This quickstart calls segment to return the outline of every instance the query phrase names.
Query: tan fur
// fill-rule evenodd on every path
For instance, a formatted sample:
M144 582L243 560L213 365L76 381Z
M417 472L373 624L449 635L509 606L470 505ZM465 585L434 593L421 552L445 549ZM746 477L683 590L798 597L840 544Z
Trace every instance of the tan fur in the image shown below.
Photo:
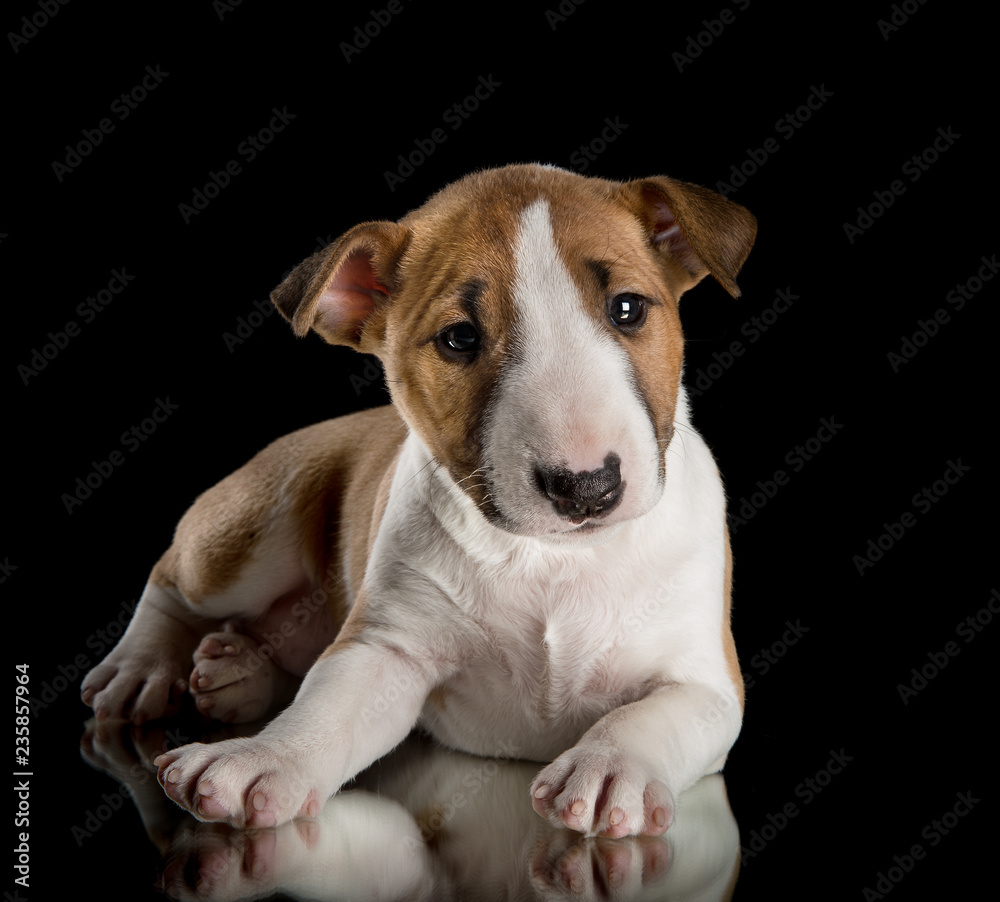
M657 437L663 450L672 436L674 401L681 373L683 342L677 304L680 294L710 272L731 294L739 294L734 278L752 246L757 224L746 210L703 188L661 176L623 184L530 165L477 172L449 185L397 223L363 223L295 269L271 296L300 336L312 327L329 342L346 344L381 357L396 405L434 455L488 516L492 507L488 494L478 480L483 419L501 360L506 354L516 315L510 293L515 272L508 249L513 245L521 211L544 193L559 225L556 240L595 318L604 322L604 291L598 291L586 263L605 263L611 271L613 289L645 294L655 302L651 315L663 321L660 329L645 329L629 340L644 398L657 413ZM447 326L470 318L462 293L472 282L479 286L475 323L484 337L483 350L472 363L458 367L442 359L433 339ZM675 223L671 239L658 240L657 233ZM371 264L367 275L356 266L361 257ZM618 271L629 284L614 282ZM629 236L612 242L610 234Z
M679 229L668 238L662 238L662 250L673 255L692 278L692 285L710 273L731 296L737 297L741 294L734 278L748 256L756 235L756 219L744 208L703 187L661 176L630 182L622 190L623 199L646 224L652 234L674 223Z
M318 661L340 653L345 649L357 642L369 624L366 618L367 599L364 590L361 590L355 600L354 604L340 627L335 640L319 654Z
M627 350L634 362L634 371L643 396L657 416L655 424L661 452L665 451L672 436L676 397L683 363L683 337L677 302L691 279L679 274L678 267L651 247L638 219L622 204L612 183L597 182L592 186L593 196L569 188L553 202L556 241L562 256L572 266L571 273L583 297L589 301L588 311L596 323L603 325L607 320L606 297L625 292L642 295L650 300L646 326L634 335L617 334L616 338ZM599 286L590 263L603 266L609 276L606 288Z
M406 431L393 407L384 407L313 425L277 440L221 482L201 495L181 520L172 545L154 568L150 581L167 588L177 588L193 606L234 586L276 516L289 515L299 529L304 595L310 587L322 586L327 593L329 613L337 627L345 621L351 597L359 591L370 545L383 511L393 464Z
M254 551L274 501L276 487L270 476L270 467L265 463L259 462L245 473L246 468L231 474L199 497L178 523L172 545L155 565L150 580L167 588L178 588L192 605L198 606L204 599L218 594L235 581ZM252 491L253 480L259 476L260 480Z
M745 710L745 688L731 625L732 591L732 574L733 564L728 524L725 529L725 558L724 595L725 605L722 626L722 638L728 673L737 691L741 712Z
M399 222L363 222L294 270L272 296L298 336L309 332L381 357L395 406L318 424L277 440L195 502L154 571L128 632L80 688L101 719L124 714L139 724L170 712L187 680L201 710L259 716L261 706L285 704L268 683L275 668L304 679L294 701L255 736L178 748L155 760L166 793L202 819L265 827L317 812L323 801L422 722L441 741L479 754L495 754L514 737L524 755L547 761L530 788L531 805L553 824L594 835L661 834L673 818L676 794L722 764L739 731L744 692L730 624L732 568L728 531L719 549L716 516L725 499L707 446L691 428L686 458L672 454L680 382L684 348L677 302L685 291L709 273L730 293L756 231L752 215L713 192L660 176L624 184L588 178L548 167L516 166L474 174L448 187ZM645 323L616 319L621 293L645 298ZM723 566L722 656L719 652L718 566ZM661 590L673 572L684 588L661 601ZM234 663L248 669L219 684ZM658 555L681 534L676 554ZM394 480L397 465L415 478ZM473 327L462 337L448 327Z
M733 232L733 207L712 192L661 176L622 184L531 166L479 172L449 186L399 222L364 222L299 266L272 295L275 303L300 336L314 327L326 340L377 353L384 362L396 405L437 459L483 508L489 505L476 483L481 419L516 320L513 301L514 263L508 250L515 242L520 212L544 192L554 216L556 243L595 321L605 321L605 297L618 292L635 292L652 300L648 316L661 324L617 339L628 345L643 396L657 416L657 436L662 449L669 443L683 355L678 303L680 295L709 272L732 294L739 294L734 279L754 239L755 223L751 215ZM361 588L369 553L386 503L393 465L407 428L394 408L382 408L319 424L281 438L199 498L177 526L174 543L153 569L152 582L179 590L194 607L235 585L276 516L290 515L299 530L303 583L292 592L323 586L333 624L344 626L353 599L363 599ZM464 368L443 360L433 339L445 326L471 318L484 336L484 354ZM727 531L724 645L728 668L743 705L743 685L729 622L731 563ZM361 602L341 638L348 643L364 622ZM672 237L657 244L655 235L673 223ZM595 264L608 279L598 285ZM475 285L473 311L467 295ZM719 233L731 236L720 245Z
M661 176L622 184L533 166L516 166L475 173L445 188L398 223L363 222L297 268L273 293L272 299L300 336L312 328L328 341L375 353L383 360L397 406L435 456L485 511L490 505L477 483L482 417L516 321L511 289L516 277L508 250L515 242L520 212L544 192L552 211L557 245L595 321L605 322L605 297L618 292L639 293L652 301L648 316L661 321L659 328L645 328L634 336L619 336L633 358L641 392L657 415L655 425L661 450L669 444L684 353L678 303L681 294L709 273L733 296L740 294L734 278L751 249L757 225L751 214L704 188ZM307 521L314 539L331 536L331 515L320 499L334 498L343 485L346 511L377 509L366 542L359 526L343 549L327 541L312 551L319 572L327 572L336 559L345 561L356 594L389 486L384 456L394 455L402 433L394 430L386 450L363 479L351 479L349 460L330 469L331 482L312 486ZM486 350L471 364L459 367L441 358L433 339L445 326L471 318L463 291L477 285L474 313ZM730 625L731 556L726 532L726 611L722 635L728 668L743 706L744 690ZM342 638L348 643L363 623L361 604ZM608 285L596 285L593 263L607 272ZM368 260L371 276L358 278L357 258ZM657 240L657 234L675 224L671 238ZM336 305L347 313L323 314ZM338 624L347 611L336 610Z
M447 704L450 693L448 689L439 685L430 691L427 702L439 710L443 711L447 708Z

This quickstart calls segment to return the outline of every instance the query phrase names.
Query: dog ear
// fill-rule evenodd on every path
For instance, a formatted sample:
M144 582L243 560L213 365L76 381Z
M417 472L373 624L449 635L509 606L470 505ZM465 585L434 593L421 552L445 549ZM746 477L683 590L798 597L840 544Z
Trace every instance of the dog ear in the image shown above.
M740 293L735 278L751 249L757 230L756 219L746 208L709 189L663 176L657 176L627 183L625 187L637 203L640 219L645 223L654 246L679 263L694 280L693 284L710 273L732 297L739 297Z
M271 294L271 299L279 311L291 324L296 335L303 336L312 328L330 344L345 344L370 353L381 337L380 321L385 302L398 290L398 265L410 237L408 228L392 222L367 222L354 227L328 246L299 264Z

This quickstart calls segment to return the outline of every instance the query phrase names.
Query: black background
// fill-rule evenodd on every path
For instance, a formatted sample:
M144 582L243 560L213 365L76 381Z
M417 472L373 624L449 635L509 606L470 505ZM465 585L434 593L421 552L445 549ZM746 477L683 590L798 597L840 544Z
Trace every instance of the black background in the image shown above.
M727 787L745 844L840 749L853 760L742 870L735 898L858 898L966 791L981 800L889 895L920 900L974 885L995 828L992 662L1000 629L988 607L993 589L995 281L986 281L960 311L946 297L1000 250L995 222L995 69L984 7L938 2L860 7L701 3L657 7L601 2L523 6L441 7L409 2L349 61L342 50L381 4L189 5L68 3L46 22L39 4L19 3L3 14L4 43L6 185L0 231L5 297L6 514L0 548L11 663L27 662L38 697L82 653L96 664L95 638L135 598L189 501L272 439L294 428L386 399L365 360L311 338L297 341L276 314L226 346L289 268L359 220L400 217L437 188L473 169L523 160L579 168L581 145L596 153L587 173L622 180L661 173L716 188L771 138L778 145L731 195L759 218L759 238L741 277L741 300L706 282L686 298L687 380L718 374L694 404L694 421L716 452L735 514L747 499L755 515L734 530L736 640L750 685L744 731L726 767ZM122 811L82 845L71 831L115 784L84 765L77 752L85 718L77 679L32 718L32 889L21 898L49 898L87 884L116 886L111 897L148 898L158 859L132 812ZM951 641L961 651L905 705L898 687ZM117 448L124 462L69 513L63 496ZM188 223L180 209L233 159L242 170ZM915 523L861 575L855 559L908 511ZM447 139L391 189L385 176L438 127ZM895 372L889 357L942 308L950 318ZM90 323L76 309L107 285L117 269L133 279ZM897 179L906 190L851 241L844 230ZM142 82L148 67L168 74L122 121L111 105ZM177 409L132 451L121 436L151 414L161 398ZM294 117L252 161L238 147L268 125L277 108ZM797 470L785 458L817 433L824 417L843 427ZM107 116L115 128L68 172L54 168ZM36 375L22 368L72 320L80 329ZM496 87L455 129L444 113L473 93L481 77ZM770 307L780 289L796 298L754 342L747 324ZM958 461L969 469L932 504L913 500ZM959 136L912 182L908 165L943 133ZM761 505L752 497L780 468L789 480ZM705 47L679 70L677 56L700 32ZM738 339L746 350L725 369L710 369ZM709 43L706 25L730 9L734 18ZM781 646L789 622L808 628L793 645ZM960 622L979 613L982 631L957 633ZM611 142L599 143L608 119L620 125ZM877 22L895 15L899 28L884 35Z

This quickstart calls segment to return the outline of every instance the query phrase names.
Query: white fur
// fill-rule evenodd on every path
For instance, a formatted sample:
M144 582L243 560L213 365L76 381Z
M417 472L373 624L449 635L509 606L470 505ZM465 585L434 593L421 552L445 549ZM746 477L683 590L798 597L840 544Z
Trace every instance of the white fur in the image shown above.
M522 212L515 251L516 281L513 290L517 319L512 352L513 363L503 373L486 432L486 461L494 501L515 531L531 535L573 531L578 528L556 514L550 501L537 492L533 475L536 466L563 467L574 473L600 469L609 452L621 457L621 475L627 486L624 501L606 520L607 525L630 519L644 511L659 493L656 434L633 384L629 357L584 311L578 289L557 252L547 203L540 199Z
M711 453L688 421L686 396L680 392L662 486L654 429L633 384L629 355L583 311L576 287L556 248L547 205L540 201L523 212L516 248L518 330L512 364L503 374L488 421L486 448L495 503L519 528L505 531L490 525L412 431L404 443L365 578L365 626L358 641L316 663L293 704L256 737L176 750L162 760L168 793L209 820L224 817L197 809L195 792L204 790L239 824L287 820L334 792L345 780L398 743L418 720L444 743L469 752L550 760L533 785L536 806L555 823L600 833L613 806L626 819L615 832L639 832L654 810L672 808L672 798L722 763L740 728L740 709L724 656L724 495ZM596 469L610 451L620 455L627 489L622 504L581 543L560 541L570 529L530 480L536 464ZM594 806L606 786L610 801L599 819ZM255 819L253 799L265 799L267 820ZM574 801L584 802L587 810L566 814Z

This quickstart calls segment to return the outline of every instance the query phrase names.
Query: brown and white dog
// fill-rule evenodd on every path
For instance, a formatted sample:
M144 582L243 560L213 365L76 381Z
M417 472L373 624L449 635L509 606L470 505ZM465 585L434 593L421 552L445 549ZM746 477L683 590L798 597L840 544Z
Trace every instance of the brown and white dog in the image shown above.
M539 165L518 165L470 174L397 222L363 222L295 269L271 297L300 337L312 329L326 340L379 356L394 404L303 429L277 441L197 500L178 526L173 545L155 566L129 629L113 652L83 681L83 699L103 718L124 716L140 723L172 711L188 676L200 709L227 720L250 720L266 713L288 673L304 677L292 703L253 737L184 746L156 759L167 794L199 818L255 827L313 815L343 783L398 744L417 724L454 749L548 762L532 784L532 805L552 823L593 835L661 834L671 822L676 794L722 765L741 727L743 687L730 626L730 559L723 487L711 453L691 425L682 381L683 341L678 309L680 295L709 273L735 297L735 277L752 245L757 223L744 208L706 189L660 176L620 184Z

